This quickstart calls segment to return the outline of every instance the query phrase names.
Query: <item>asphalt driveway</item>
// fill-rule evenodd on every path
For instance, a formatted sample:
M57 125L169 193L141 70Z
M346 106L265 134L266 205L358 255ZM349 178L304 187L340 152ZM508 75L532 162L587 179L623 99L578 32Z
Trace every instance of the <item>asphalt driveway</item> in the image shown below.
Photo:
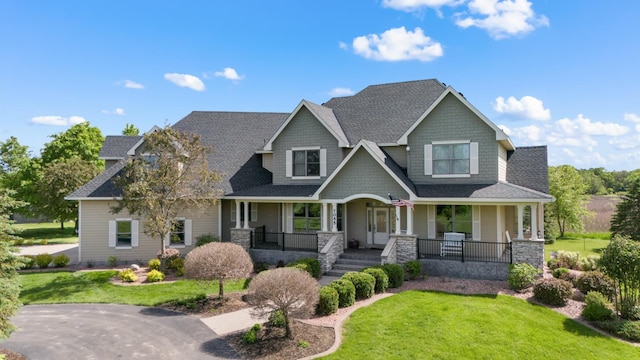
M22 307L18 315L12 318L11 322L18 328L9 338L0 343L1 346L23 354L32 360L45 359L52 360L63 359L231 359L239 358L232 348L196 317L160 309L134 306L107 304L62 304L58 305L30 305Z

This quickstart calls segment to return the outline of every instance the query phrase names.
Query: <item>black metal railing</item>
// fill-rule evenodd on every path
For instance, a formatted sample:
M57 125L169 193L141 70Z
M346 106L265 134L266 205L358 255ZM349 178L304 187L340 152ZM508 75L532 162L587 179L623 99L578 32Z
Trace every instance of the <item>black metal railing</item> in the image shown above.
M262 249L288 251L318 252L318 237L316 233L279 233L260 231L262 229L258 228L251 233L251 248L256 249Z
M502 263L512 263L512 242L487 242L468 240L419 239L417 240L417 253L419 259L457 260L458 261Z

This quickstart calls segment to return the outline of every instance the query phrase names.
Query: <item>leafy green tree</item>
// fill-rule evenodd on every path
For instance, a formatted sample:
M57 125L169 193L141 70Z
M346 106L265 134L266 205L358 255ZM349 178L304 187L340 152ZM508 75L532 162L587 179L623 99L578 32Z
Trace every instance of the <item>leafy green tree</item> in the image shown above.
M222 178L219 174L210 170L207 159L210 149L203 145L198 135L183 133L166 126L165 128L145 134L143 143L144 153L149 155L129 159L121 176L116 179L116 184L122 191L122 197L115 206L111 208L112 213L119 213L125 209L130 213L144 218L144 233L159 240L161 254L165 253L165 238L175 225L179 212L186 208L203 208L214 204L222 193L217 187Z
M578 171L573 167L569 165L562 165L555 167L549 167L549 191L551 195L555 197L555 201L545 206L549 210L550 218L557 224L560 235L560 238L564 236L566 230L570 228L576 231L582 231L583 227L583 216L590 214L586 208L586 204L585 193L586 187Z
M39 168L37 160L32 159L27 146L21 145L15 137L11 137L4 142L0 142L0 187L14 191L14 198L25 201L29 201L32 197L33 191L31 187L32 180L36 177L35 171ZM28 207L24 206L13 210L27 215L29 214Z
M640 243L632 241L628 238L620 236L615 236L603 251L599 261L602 271L614 281L616 289L615 305L620 315L624 319L633 319L636 315L636 307L638 304L638 297L640 294Z
M0 338L7 338L15 328L9 321L12 316L16 314L21 304L19 299L20 287L20 283L17 271L23 264L23 258L16 254L16 249L11 247L10 242L17 236L11 235L16 233L13 223L10 219L10 215L14 209L23 206L21 202L14 199L10 190L0 189Z
M122 132L122 135L129 136L136 136L140 135L140 130L132 124L128 124L128 122L125 126L125 127Z
M61 229L64 229L64 222L74 220L77 228L78 207L78 203L74 201L68 201L64 198L99 174L100 169L95 162L88 161L74 157L69 159L62 159L48 164L43 168L42 175L38 182L37 186L39 195L36 205L38 213L50 219L60 221Z
M45 144L41 154L43 164L48 164L56 160L77 157L83 160L100 163L98 155L104 141L104 137L99 128L91 126L89 122L85 122L74 125L64 132L55 134L50 136L53 140Z
M617 204L616 213L612 216L610 231L612 232L612 236L618 235L627 236L633 240L640 241L640 177L635 176L629 186L627 194L621 196L622 201Z
M0 173L5 174L9 174L16 173L28 166L30 158L30 153L27 146L24 146L19 143L17 138L12 136L4 142L0 142Z

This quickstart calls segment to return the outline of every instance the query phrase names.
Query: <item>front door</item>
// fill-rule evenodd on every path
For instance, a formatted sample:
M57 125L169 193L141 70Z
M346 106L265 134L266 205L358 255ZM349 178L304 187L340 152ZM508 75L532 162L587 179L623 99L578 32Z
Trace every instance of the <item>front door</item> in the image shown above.
M368 222L367 229L367 243L370 245L385 245L389 239L389 208L367 208L367 215Z

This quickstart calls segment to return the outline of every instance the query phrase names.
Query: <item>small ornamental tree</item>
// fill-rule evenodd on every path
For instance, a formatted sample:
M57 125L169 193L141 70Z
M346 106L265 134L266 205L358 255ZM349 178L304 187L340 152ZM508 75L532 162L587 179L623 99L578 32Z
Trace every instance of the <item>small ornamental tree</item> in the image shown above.
M616 290L615 302L615 306L620 315L624 319L633 319L635 316L635 310L638 303L638 297L640 293L640 243L633 241L626 237L615 236L608 245L602 252L599 263L603 272L607 275L614 281Z
M184 267L184 273L186 278L197 280L205 286L209 286L212 282L218 282L220 299L224 298L224 281L242 279L248 277L251 273L253 269L253 263L250 256L241 246L231 243L210 243L196 248L189 252L186 257Z
M290 323L291 318L307 318L313 314L319 299L319 286L316 280L305 271L295 268L284 267L266 271L259 273L251 282L248 289L249 295L249 304L254 306L254 314L261 316L273 313L277 311L281 311L285 319L285 337L292 338Z
M110 208L112 213L119 213L124 210L144 218L144 233L158 240L160 255L165 253L165 238L176 225L176 217L186 208L204 208L214 205L222 193L217 187L222 178L219 173L209 170L208 157L210 149L203 145L198 135L181 132L168 127L144 134L143 153L148 155L129 159L123 170L123 174L116 179L116 184L122 191L122 197L115 207ZM164 257L162 266L164 270Z

